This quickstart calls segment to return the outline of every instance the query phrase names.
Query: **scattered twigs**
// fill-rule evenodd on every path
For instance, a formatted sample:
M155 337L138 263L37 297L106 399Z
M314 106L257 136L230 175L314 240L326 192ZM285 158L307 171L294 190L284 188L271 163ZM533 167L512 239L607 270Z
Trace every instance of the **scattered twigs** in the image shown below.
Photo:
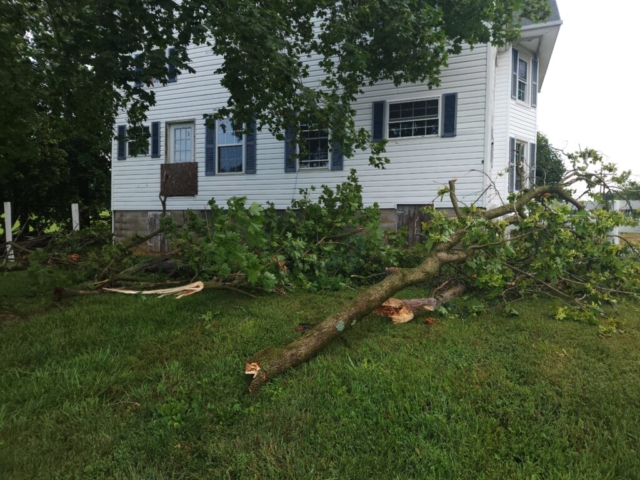
M75 266L79 265L78 263L63 257L59 257L51 254L48 258L49 261L63 263ZM30 255L31 254L35 253L34 251L24 247L19 244L15 242L10 242L7 244L12 246L16 249Z
M124 275L133 275L142 271L146 271L151 269L162 264L170 259L173 254L177 252L176 250L141 261L135 265L122 271L121 274Z
M99 281L103 279L106 275L108 271L112 266L114 263L115 259L111 259L111 260L98 276L97 279Z
M134 248L147 241L164 232L164 228L160 226L160 228L149 234L144 236L137 235L137 234L129 238L123 245L125 250L129 250Z

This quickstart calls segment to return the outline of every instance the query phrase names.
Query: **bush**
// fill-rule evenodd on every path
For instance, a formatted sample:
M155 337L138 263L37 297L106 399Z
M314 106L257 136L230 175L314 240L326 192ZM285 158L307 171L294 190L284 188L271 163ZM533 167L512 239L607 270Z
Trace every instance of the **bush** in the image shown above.
M347 180L333 189L324 185L315 203L310 197L315 188L301 190L302 199L292 201L291 207L278 212L272 204L265 208L256 203L247 206L245 197L232 197L223 209L213 199L209 203L210 209L203 218L190 211L185 223L179 226L168 216L163 221L173 245L178 248L182 264L193 277L243 282L266 289L281 288L300 288L308 290L334 289L378 279L386 267L406 262L409 256L400 235L393 232L384 232L380 227L380 211L378 206L364 207L362 201L362 189L353 169Z

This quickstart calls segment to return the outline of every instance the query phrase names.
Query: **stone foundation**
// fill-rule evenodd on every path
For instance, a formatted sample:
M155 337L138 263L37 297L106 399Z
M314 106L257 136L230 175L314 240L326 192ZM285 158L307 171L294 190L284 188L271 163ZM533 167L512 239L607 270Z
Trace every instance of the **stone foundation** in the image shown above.
M118 211L114 212L115 241L122 242L135 235L145 236L159 228L161 215L161 211L153 211L142 210L138 211ZM381 225L384 230L396 230L399 226L399 220L402 220L401 224L407 226L405 210L407 206L400 206L399 209L381 209ZM139 246L138 251L141 253L160 253L168 250L169 246L167 242L161 234ZM179 223L183 223L185 216L185 211L171 211L167 212ZM414 222L410 225L410 238L416 238L416 233L413 229L420 229L420 222ZM200 215L204 216L204 210L193 211Z

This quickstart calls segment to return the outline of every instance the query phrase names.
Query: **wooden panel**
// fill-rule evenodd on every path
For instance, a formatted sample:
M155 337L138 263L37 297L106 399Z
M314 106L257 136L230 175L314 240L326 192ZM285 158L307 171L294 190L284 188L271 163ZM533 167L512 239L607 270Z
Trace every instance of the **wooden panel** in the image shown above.
M406 227L408 231L408 239L409 245L413 245L414 243L424 241L424 237L422 235L422 223L430 220L431 216L420 210L428 205L397 205L397 214L398 230Z
M147 251L150 253L160 253L169 251L169 243L165 238L164 234L159 234L147 241ZM154 232L160 228L162 216L161 212L148 212L148 233Z
M196 196L198 193L198 172L197 163L193 162L186 163L166 164L161 165L161 195L169 197L186 196Z

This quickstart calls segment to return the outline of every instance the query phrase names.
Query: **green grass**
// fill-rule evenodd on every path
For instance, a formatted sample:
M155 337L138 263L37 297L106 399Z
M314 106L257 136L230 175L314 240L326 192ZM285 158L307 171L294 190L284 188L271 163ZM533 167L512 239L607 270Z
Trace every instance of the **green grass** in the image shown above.
M231 293L205 292L180 300L107 295L74 300L57 307L50 299L47 281L32 289L27 274L13 273L0 277L0 359L0 477L9 479L56 478L93 479L397 479L640 479L640 303L624 303L612 314L625 321L624 333L602 338L594 326L552 320L549 300L533 299L516 307L522 315L508 318L497 313L465 319L437 317L438 326L427 326L422 319L397 327L381 317L370 316L314 360L269 383L254 397L247 393L248 380L242 375L245 359L264 347L280 345L296 338L295 324L316 322L348 301L354 292L263 297L253 300Z

